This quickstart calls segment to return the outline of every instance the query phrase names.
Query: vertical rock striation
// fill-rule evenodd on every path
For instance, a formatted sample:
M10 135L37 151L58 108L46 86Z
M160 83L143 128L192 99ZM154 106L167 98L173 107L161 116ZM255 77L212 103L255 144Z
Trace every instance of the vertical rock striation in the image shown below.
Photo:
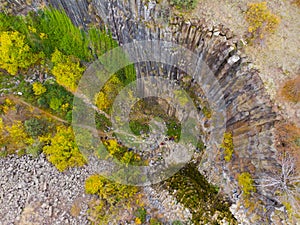
M276 115L272 107L272 103L264 90L264 86L257 70L253 69L247 58L241 53L238 40L234 38L232 32L222 26L211 26L203 19L188 19L175 15L165 6L166 2L161 0L159 4L155 1L131 0L47 0L48 4L58 8L63 8L74 22L78 25L87 26L89 22L95 19L104 22L112 32L114 38L118 40L120 45L136 41L149 40L160 40L172 42L181 45L197 54L208 66L219 82L219 91L214 89L215 93L222 92L225 100L227 117L226 130L233 132L234 140L234 154L232 159L228 164L223 160L221 150L217 148L207 148L214 154L204 154L199 170L207 176L208 180L221 186L233 202L239 202L239 196L233 194L238 187L236 180L238 174L247 170L256 178L265 173L272 173L278 169L276 158L276 150L274 146L274 137L273 128L276 121ZM174 67L153 62L137 63L136 68L138 76L166 76L173 79L178 79L185 74ZM262 210L259 206L251 214L245 223L256 224L264 224L269 221L263 212L273 195L266 190L258 190L254 197L261 200ZM204 73L194 74L195 80Z

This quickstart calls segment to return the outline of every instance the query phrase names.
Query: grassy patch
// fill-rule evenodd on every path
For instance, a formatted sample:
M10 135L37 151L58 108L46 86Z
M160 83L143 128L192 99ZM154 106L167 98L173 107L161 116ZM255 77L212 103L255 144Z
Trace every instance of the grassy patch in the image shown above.
M297 78L287 81L284 85L281 91L282 96L287 100L291 102L298 103L300 100L300 74Z

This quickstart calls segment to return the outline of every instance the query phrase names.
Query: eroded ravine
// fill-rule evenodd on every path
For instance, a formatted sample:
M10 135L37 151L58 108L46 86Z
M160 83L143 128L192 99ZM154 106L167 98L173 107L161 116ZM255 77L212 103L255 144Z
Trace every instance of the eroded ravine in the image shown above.
M214 91L223 93L226 106L226 130L233 132L235 151L232 159L229 163L224 161L219 148L208 148L214 154L204 154L199 169L207 178L211 182L221 187L233 203L238 203L240 195L236 194L239 188L237 182L237 175L242 172L247 171L251 173L254 178L276 171L278 168L275 156L276 150L274 146L274 125L276 121L276 116L269 98L265 91L257 70L253 69L246 56L242 54L238 40L234 38L231 31L221 26L214 27L200 19L186 20L179 16L174 15L170 16L171 11L163 6L153 1L132 0L126 1L117 0L111 1L96 1L48 0L49 4L59 8L62 7L77 25L86 26L91 21L105 22L108 27L121 45L135 41L150 40L170 41L183 46L198 55L209 67L219 82L220 90ZM270 210L266 210L266 206L272 199L273 193L258 189L254 197L260 204L254 211L250 212L246 221L251 224L262 224L269 223L269 218L276 205ZM149 76L153 75L162 76L166 75L170 78L179 80L182 76L176 68L151 62L136 64L137 76ZM240 208L242 212L247 211Z

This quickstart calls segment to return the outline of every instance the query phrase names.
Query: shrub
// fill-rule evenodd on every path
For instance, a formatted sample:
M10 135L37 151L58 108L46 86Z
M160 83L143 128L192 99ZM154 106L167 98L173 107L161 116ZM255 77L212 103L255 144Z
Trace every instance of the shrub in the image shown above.
M95 194L101 197L97 200L92 202L89 206L89 212L90 218L94 223L99 224L108 224L108 220L111 222L117 220L118 210L127 206L131 208L130 203L132 197L137 193L138 189L137 187L123 185L123 184L116 183L105 178L99 175L92 175L86 180L85 187L86 193L91 194Z
M175 221L174 222L173 220L172 225L183 225L183 223L181 221L177 220Z
M178 9L183 10L191 10L195 8L197 6L198 0L171 0L170 2L172 6L173 6Z
M297 77L297 78L287 81L283 87L281 91L281 93L285 99L291 102L298 103L300 100L300 76Z
M51 72L55 77L57 81L57 83L63 86L72 92L75 92L78 83L85 69L82 67L80 65L79 59L75 57L63 55L60 51L56 49L54 53L52 54L51 61L53 62L54 66Z
M145 208L138 208L136 214L137 218L142 222L140 223L144 223L146 221L146 217L147 213Z
M63 100L59 98L51 98L50 103L49 105L52 110L57 111L58 111L61 106L62 106L63 102Z
M251 192L255 192L256 190L256 189L253 183L254 183L254 182L251 176L248 172L245 172L241 174L238 177L238 183L239 185L242 189L245 195L249 195Z
M48 90L43 86L44 85L38 82L34 82L36 83L33 83L33 87L32 88L35 95L37 95L37 96L42 94L46 92Z
M130 198L137 193L138 189L137 187L124 185L111 181L106 178L99 175L92 175L86 180L85 187L86 193L91 194L96 194L110 204L115 204L121 200Z
M38 118L32 118L30 119L29 119L24 122L24 125L27 135L28 133L31 137L36 138L45 134L46 132L47 134L47 125L45 121L37 119Z
M272 13L267 7L267 3L265 2L262 2L258 3L250 3L248 4L248 8L246 12L246 19L249 24L248 31L250 35L250 40L261 40L265 37L264 36L270 33L274 33L280 22L280 18Z
M23 123L20 121L14 121L14 122L11 126L7 125L4 125L3 121L1 127L2 134L1 134L3 142L1 144L7 147L7 150L9 154L13 154L17 151L23 151L29 145L33 144L33 139L29 137L25 130Z
M28 146L26 149L26 153L32 156L32 157L36 157L35 158L39 156L39 155L42 151L42 144L38 141L36 142L32 145Z
M117 96L119 90L121 89L122 85L122 84L119 78L115 75L104 85L104 86L100 92L98 94L95 99L96 104L99 109L107 111L109 110L113 103L114 98Z
M151 218L149 222L150 222L150 225L160 225L163 223L160 223L157 219L153 218ZM173 224L174 224L174 223L173 222Z
M224 158L226 162L229 162L231 160L232 156L234 150L233 139L232 133L226 133L228 132L224 133L223 143L221 144L221 148L225 149L224 150L224 154L225 154Z
M17 74L19 69L27 69L37 61L42 55L39 55L32 53L31 49L28 44L26 44L25 40L25 36L17 31L9 31L5 32L0 32L0 67L4 69L9 73L13 75Z
M82 166L87 162L83 156L80 152L74 140L74 135L71 127L59 126L57 129L57 133L52 137L40 138L47 144L43 147L43 151L47 156L48 160L60 171L64 171L66 168L71 167L78 166Z

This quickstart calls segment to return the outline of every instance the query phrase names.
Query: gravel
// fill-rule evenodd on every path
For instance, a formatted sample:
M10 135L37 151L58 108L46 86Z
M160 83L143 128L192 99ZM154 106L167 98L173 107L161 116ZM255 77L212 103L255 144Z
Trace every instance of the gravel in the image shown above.
M84 193L84 183L89 174L87 167L79 168L73 168L62 173L58 171L48 162L42 153L38 158L33 158L27 155L21 157L13 156L9 156L5 158L0 158L0 178L0 225L13 224L89 224L86 215L87 207L87 203L90 197ZM80 206L81 210L78 216L75 217L71 215L71 208L75 202L80 202Z

